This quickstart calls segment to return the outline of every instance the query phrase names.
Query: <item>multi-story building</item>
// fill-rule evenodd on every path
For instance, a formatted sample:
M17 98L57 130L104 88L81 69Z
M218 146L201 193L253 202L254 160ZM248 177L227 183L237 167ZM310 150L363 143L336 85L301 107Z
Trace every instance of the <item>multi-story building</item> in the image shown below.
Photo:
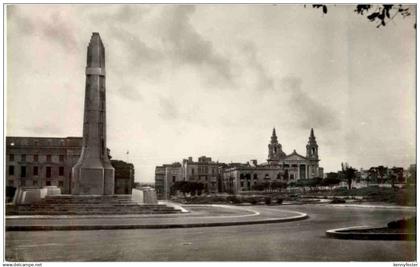
M38 187L54 185L60 187L63 193L70 193L71 183L71 174L73 165L76 163L80 156L82 144L82 137L76 137L57 138L49 137L6 137L6 169L7 185L15 187L28 186Z
M273 129L271 140L268 146L268 158L266 163L258 164L256 159L246 163L232 163L228 164L212 161L210 157L201 156L196 163L191 157L182 161L182 166L164 165L156 167L155 178L156 188L157 192L167 197L170 192L170 187L174 181L180 180L200 183L204 183L204 193L210 193L225 192L236 193L253 190L253 186L262 183L270 183L275 181L288 183L301 179L306 179L318 177L324 178L323 168L319 168L318 145L312 128L306 148L306 156L302 156L295 151L288 155L282 150L282 146L278 141L275 129ZM178 175L168 175L167 173L172 167L177 169L172 171Z
M204 193L216 193L221 191L221 181L222 171L225 164L217 162L212 161L211 157L202 156L198 158L198 161L193 161L192 157L183 160L182 167L183 176L186 181L201 183L204 185Z
M155 170L155 187L158 198L163 199L167 199L171 193L171 189L174 183L180 181L185 181L198 183L202 183L204 188L203 191L206 193L214 193L221 192L221 180L222 168L226 165L221 163L212 161L211 157L201 156L197 161L193 161L192 157L183 160L182 164L178 162L157 166Z
M182 165L178 162L170 164L165 164L161 166L157 166L155 170L155 188L158 199L168 199L173 184L178 181L183 181L184 179L182 175Z
M282 146L278 141L275 129L273 129L271 140L268 146L268 158L266 163L258 165L256 160L251 160L252 164L249 163L235 166L229 166L223 170L223 184L227 192L238 193L244 191L251 191L255 185L262 183L271 183L275 181L280 182L287 183L295 181L299 179L306 179L318 177L323 177L323 169L319 167L318 147L313 129L311 130L308 142L306 148L306 156L302 156L295 151L288 155L282 150Z
M111 160L111 164L114 168L115 170L115 174L114 193L117 194L131 194L132 189L134 185L134 165L120 160Z
M83 137L66 137L62 138L52 137L6 137L6 185L14 187L31 187L58 186L63 194L71 194L71 182L72 168L78 161L81 153ZM134 165L125 163L123 165L121 161L114 161L115 175L115 193L120 194L127 194L131 193L134 177Z

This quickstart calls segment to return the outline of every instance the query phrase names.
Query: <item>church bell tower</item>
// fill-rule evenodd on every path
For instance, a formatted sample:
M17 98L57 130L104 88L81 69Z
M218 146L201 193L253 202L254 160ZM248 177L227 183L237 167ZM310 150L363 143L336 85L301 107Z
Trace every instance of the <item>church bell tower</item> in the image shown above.
M268 146L268 158L267 160L270 165L275 165L279 163L280 159L285 157L286 155L282 150L282 146L278 141L275 128L273 128L273 130L270 143Z
M309 159L314 160L318 160L318 147L314 133L313 128L311 128L311 130L307 146L306 147L306 157Z

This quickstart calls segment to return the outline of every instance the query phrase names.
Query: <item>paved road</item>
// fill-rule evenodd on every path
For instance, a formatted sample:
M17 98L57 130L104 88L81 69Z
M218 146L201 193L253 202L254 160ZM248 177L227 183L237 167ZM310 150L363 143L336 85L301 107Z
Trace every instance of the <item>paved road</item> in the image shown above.
M12 261L410 261L416 259L416 241L373 241L329 239L324 235L327 229L361 225L383 226L386 222L414 214L408 210L313 205L296 206L264 206L252 207L263 212L277 214L277 209L293 210L306 213L311 217L307 220L281 223L253 225L176 229L97 230L93 231L54 231L32 232L6 232L6 259Z

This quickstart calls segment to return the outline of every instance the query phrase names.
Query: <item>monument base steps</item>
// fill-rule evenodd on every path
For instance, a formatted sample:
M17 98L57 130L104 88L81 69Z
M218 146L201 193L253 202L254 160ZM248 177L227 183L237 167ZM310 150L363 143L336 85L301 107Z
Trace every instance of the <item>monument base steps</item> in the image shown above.
M139 204L131 200L131 195L113 195L109 196L105 195L97 196L85 196L63 195L58 195L54 196L48 196L39 202L28 204L15 205L7 206L6 211L6 215L105 215L140 214L166 214L179 213L180 211L172 207L158 204Z

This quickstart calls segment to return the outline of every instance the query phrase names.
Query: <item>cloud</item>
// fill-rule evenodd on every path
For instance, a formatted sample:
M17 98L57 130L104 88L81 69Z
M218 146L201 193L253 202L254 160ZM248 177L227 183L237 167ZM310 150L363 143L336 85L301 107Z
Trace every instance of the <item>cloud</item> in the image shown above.
M282 87L287 90L290 94L289 110L294 114L297 120L299 127L306 129L310 127L321 129L325 129L334 130L339 128L339 121L335 115L335 111L320 103L308 96L301 88L302 80L296 77L286 77L282 79Z
M124 98L134 101L141 101L144 99L138 90L138 89L132 86L124 85L126 86L119 87L119 88L117 91L118 95L119 95Z
M100 13L95 13L91 14L90 18L92 22L96 24L104 22L110 25L116 22L125 24L130 23L136 22L143 18L150 11L151 7L146 5L130 5L124 4L126 5L117 5L119 6L111 5L105 6L105 8L102 8ZM93 8L93 12L98 12L99 9ZM88 11L92 13L92 9Z
M120 53L122 63L129 63L131 68L139 70L138 74L150 78L159 77L163 66L167 64L177 72L180 68L185 67L195 73L208 84L218 88L232 88L234 77L232 63L228 57L217 51L213 42L208 40L199 33L191 22L191 18L195 11L196 7L192 5L166 5L152 8L146 5L125 5L118 8L110 8L100 13L93 11L88 14L90 21L101 24L105 23L108 33L120 43L124 51Z
M162 15L163 36L162 36L164 45L170 54L173 63L178 64L187 64L199 67L206 71L210 78L215 82L233 83L232 67L230 60L216 52L212 42L203 38L194 28L190 22L190 18L195 10L195 6L187 5L189 6L177 6L165 9Z
M28 16L19 6L8 6L7 10L8 20L10 22L14 22L23 35L34 35L39 34L52 43L58 45L66 50L74 50L78 48L72 23L69 17L59 11L54 12L47 16L42 16L42 14L37 14L37 16Z
M20 31L24 34L31 34L34 30L35 27L29 18L25 16L21 16L21 13L19 7L15 5L8 5L7 8L7 16L8 24L15 23ZM12 33L8 31L8 34Z
M55 12L51 14L51 15L48 21L44 21L43 23L39 24L39 29L44 35L46 37L51 41L56 43L60 45L65 49L76 50L78 46L77 47L77 42L75 37L74 28L68 21L69 17L65 18L60 12Z
M166 97L159 97L160 112L158 113L160 117L166 120L174 120L179 118L179 111L176 105L175 104L173 99Z
M255 89L258 91L262 91L273 90L275 86L274 84L274 80L271 74L270 74L259 60L257 54L257 49L254 43L247 42L243 44L244 53L248 58L248 66L252 69L255 76Z
M41 124L40 124L33 126L24 127L25 131L27 131L32 134L36 136L58 136L63 134L63 129L57 127L50 123L43 123Z
M139 36L123 29L115 27L111 27L111 32L114 37L125 47L125 51L126 61L130 62L133 67L140 67L146 64L148 65L153 64L153 65L159 63L163 58L162 52L147 45L144 41L140 40Z

